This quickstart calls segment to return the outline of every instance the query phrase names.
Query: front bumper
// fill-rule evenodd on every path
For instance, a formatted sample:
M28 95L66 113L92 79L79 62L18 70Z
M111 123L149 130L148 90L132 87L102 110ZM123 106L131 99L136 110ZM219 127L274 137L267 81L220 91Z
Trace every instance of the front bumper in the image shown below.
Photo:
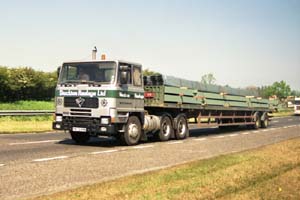
M101 124L99 119L93 118L66 118L64 117L62 121L63 122L53 122L51 127L55 130L59 130L72 131L72 128L75 127L85 128L87 133L88 133L95 136L100 135L112 136L117 134L117 125L115 124Z

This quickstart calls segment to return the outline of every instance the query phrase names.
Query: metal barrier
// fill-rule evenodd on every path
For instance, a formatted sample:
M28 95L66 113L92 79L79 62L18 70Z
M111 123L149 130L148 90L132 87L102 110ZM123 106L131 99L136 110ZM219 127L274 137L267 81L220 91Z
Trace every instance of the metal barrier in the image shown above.
M0 116L30 116L47 115L52 115L54 112L54 110L0 110Z

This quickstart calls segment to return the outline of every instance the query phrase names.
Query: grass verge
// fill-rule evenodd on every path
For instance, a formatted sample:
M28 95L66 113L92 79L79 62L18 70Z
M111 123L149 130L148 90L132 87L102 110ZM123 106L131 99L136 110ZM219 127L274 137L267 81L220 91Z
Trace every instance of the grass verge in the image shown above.
M15 133L26 133L39 132L43 132L52 131L52 123L53 117L51 116L13 116L9 117L0 117L0 133L8 134Z
M63 200L104 199L229 199L300 199L300 138L291 140L249 151L222 156L190 163L154 172L150 172L142 175L136 175L119 179L118 180L86 186L80 188L45 196L34 198L34 200L58 199Z
M0 102L0 110L54 110L54 102L52 101L18 101L14 102L7 102L9 103Z

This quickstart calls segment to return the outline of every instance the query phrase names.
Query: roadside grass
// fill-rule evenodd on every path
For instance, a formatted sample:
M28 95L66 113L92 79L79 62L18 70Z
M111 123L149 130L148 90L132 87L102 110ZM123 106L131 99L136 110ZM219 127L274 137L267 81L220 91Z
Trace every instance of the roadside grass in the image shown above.
M104 199L229 199L300 199L300 138L298 138L248 151L225 155L181 165L158 171L122 178L112 181L85 186L79 188L50 195L34 198L34 200L58 199L63 200Z
M8 134L15 133L24 133L41 132L52 131L52 125L53 117L51 116L12 116L8 117L0 117L0 134L4 133Z
M294 111L292 110L284 110L286 111L281 111L274 113L271 114L272 117L278 117L293 116L294 115Z
M54 102L52 101L35 101L31 100L33 101L25 101L7 102L0 102L0 110L54 110Z

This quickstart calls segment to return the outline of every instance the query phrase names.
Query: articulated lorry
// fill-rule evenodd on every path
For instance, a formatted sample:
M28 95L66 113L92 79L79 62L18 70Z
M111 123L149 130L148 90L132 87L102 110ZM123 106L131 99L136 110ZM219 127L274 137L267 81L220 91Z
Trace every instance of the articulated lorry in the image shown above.
M59 69L59 78L55 93L55 102L56 108L53 129L69 131L73 140L80 144L88 141L90 137L105 136L113 136L120 140L127 145L137 145L141 140L145 140L151 135L162 141L166 141L172 138L179 139L186 139L189 135L189 126L191 122L198 127L217 126L221 128L232 126L246 126L250 128L267 128L269 123L268 113L272 112L276 106L276 101L258 98L250 91L212 85L208 85L169 76L156 75L143 77L142 64L120 60L106 60L102 56L102 60L95 60L75 62L65 62Z

